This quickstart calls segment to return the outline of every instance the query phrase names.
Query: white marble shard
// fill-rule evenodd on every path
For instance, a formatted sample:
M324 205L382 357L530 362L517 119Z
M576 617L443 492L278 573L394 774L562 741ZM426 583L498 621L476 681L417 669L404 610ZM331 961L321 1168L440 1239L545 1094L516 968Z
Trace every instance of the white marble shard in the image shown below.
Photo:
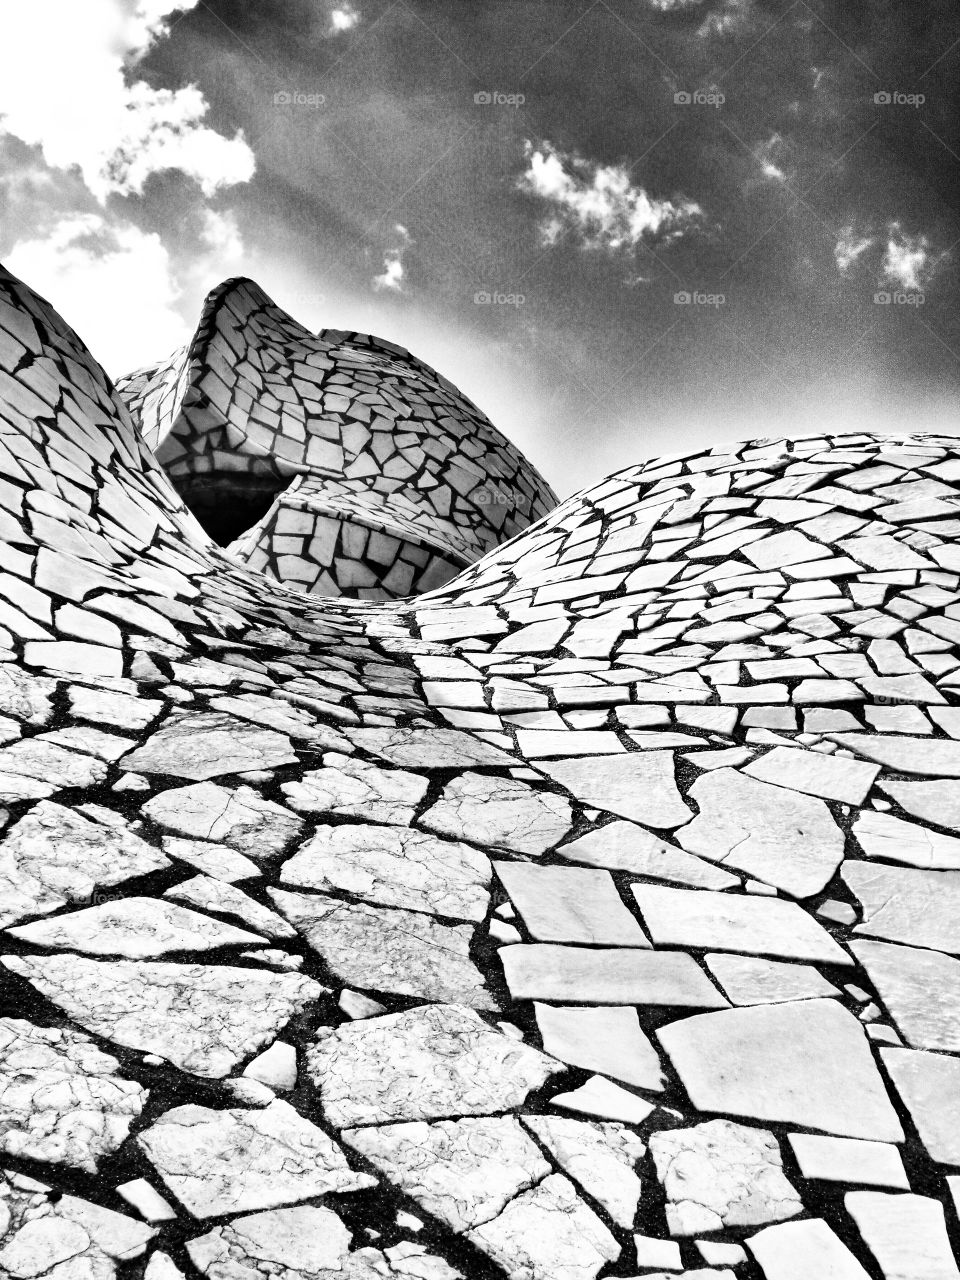
M779 1003L841 995L840 991L810 965L792 964L736 954L709 954L704 957L704 963L733 1005L741 1006Z
M915 1194L895 1194L864 1190L848 1192L844 1198L844 1206L855 1222L862 1237L888 1280L960 1280L960 1275L947 1235L943 1207L937 1200Z
M0 1152L10 1156L72 1166L94 1174L101 1159L116 1150L125 1140L130 1127L143 1110L148 1094L140 1085L119 1075L119 1062L103 1052L87 1037L67 1028L39 1027L21 1019L1 1018L0 1023Z
M954 872L921 870L870 864L847 860L841 868L841 876L863 908L863 920L853 929L856 934L954 953L960 952L960 874Z
M30 1181L8 1175L9 1181L0 1176L0 1274L13 1280L43 1277L53 1280L114 1280L119 1266L142 1256L156 1229L142 1222L72 1195L49 1199L42 1184L32 1183L32 1191L16 1184Z
M517 763L516 758L500 749L469 734L455 729L403 729L360 728L346 730L347 737L358 747L395 765L417 768L488 766L511 766Z
M499 861L493 864L497 875L532 937L539 941L576 943L604 946L649 947L649 942L635 918L622 901L609 872L599 869L532 865Z
M78 787L94 787L107 777L108 767L103 761L80 750L73 750L48 739L48 734L19 741L0 749L0 801L13 803L21 801L44 798L60 790Z
M163 851L172 859L185 863L204 875L230 883L234 883L261 876L261 870L253 861L224 844L165 835L162 840Z
M470 924L445 926L417 912L352 904L321 894L306 895L270 889L271 899L343 984L367 990L396 993L490 1010L498 1007L486 988L483 976L468 955L474 930Z
M111 887L124 881L168 867L170 862L162 853L126 829L97 822L53 802L42 801L9 829L0 843L0 926L13 924L32 915L47 914L72 902L88 901L98 888Z
M606 1262L615 1261L620 1255L620 1246L598 1217L577 1195L573 1184L562 1175L554 1174L511 1201L499 1216L467 1233L468 1238L516 1280L593 1280Z
M878 783L878 788L898 802L907 813L923 821L955 831L960 831L960 789L953 780L942 780L919 782L911 781L893 781L882 779ZM930 832L929 836L933 842L936 833ZM953 851L953 844L948 849Z
M325 813L406 826L412 821L414 814L428 787L428 781L419 775L399 769L386 770L370 763L334 752L329 752L323 756L324 768L303 772L301 780L282 784L281 789L292 807L302 813Z
M799 1124L836 1135L894 1142L903 1141L902 1131L858 1019L834 1001L825 999L735 1009L692 1017L661 1027L656 1034L697 1110L726 1113L752 1119Z
M259 934L272 939L291 939L296 937L296 931L291 924L278 914L232 884L206 875L199 875L177 884L164 892L164 897L187 903L207 911L231 915L241 920Z
M628 1229L633 1225L642 1191L641 1181L634 1169L647 1150L645 1145L635 1133L620 1124L589 1122L548 1115L521 1115L522 1123L534 1132L566 1174L607 1211L618 1226Z
M861 1184L909 1190L909 1183L899 1149L895 1145L856 1139L829 1137L819 1135L794 1133L789 1135L789 1141L803 1178L834 1183Z
M892 1047L879 1050L883 1065L908 1111L931 1161L944 1165L960 1166L960 1059L942 1054Z
M168 1110L138 1136L136 1140L167 1187L194 1217L204 1218L294 1203L331 1192L348 1192L375 1185L377 1179L351 1170L342 1151L324 1132L299 1115L288 1103L276 1099L263 1109L248 1110L237 1108L218 1110L191 1104Z
M419 818L419 825L438 834L469 842L484 848L494 846L535 856L541 855L560 841L570 830L572 823L572 809L569 801L548 791L536 789L517 779L507 779L467 772L446 785L439 800Z
M116 1190L118 1195L147 1221L152 1223L177 1220L177 1213L146 1179L141 1178L117 1185Z
M823 890L835 872L843 855L843 834L822 800L753 779L731 769L722 769L698 776L688 794L699 806L699 814L677 834L679 842L689 851L722 865L739 869L800 899Z
M219 1078L228 1074L238 1062L269 1043L294 1014L325 991L321 985L302 975L224 966L120 961L104 962L71 955L36 957L5 956L1 959L6 968L26 980L86 1030L116 1044L165 1057L182 1070L202 1077Z
M489 903L490 861L481 851L461 842L450 842L424 832L364 824L322 827L282 866L280 878L284 885L345 892L377 905L402 908L474 921L484 920Z
M815 1277L832 1280L870 1280L867 1272L824 1220L814 1218L767 1227L745 1241L767 1280L811 1280Z
M259 864L280 854L290 841L299 837L303 829L303 820L279 805L264 799L248 785L230 789L211 782L202 782L195 785L168 790L157 795L142 807L143 814L165 829L194 839L224 843Z
M624 820L615 820L555 849L555 853L570 861L615 871L626 871L652 878L697 888L720 890L739 884L739 879L709 862L668 844L641 826Z
M553 1172L552 1167L513 1115L428 1123L418 1122L342 1130L341 1141L366 1157L379 1172L427 1211L460 1234L493 1219L519 1192L528 1189Z
M0 663L0 712L34 727L43 727L52 717L52 698L57 688L57 681L46 677L30 675L18 667L8 663Z
M621 1005L632 1004L714 1009L726 1007L727 1002L713 986L691 956L681 952L652 952L635 948L605 949L542 944L514 944L501 947L499 953L510 992L514 999L527 999Z
M224 775L297 763L298 758L287 736L221 712L187 712L173 715L139 747L124 757L123 767L139 773L158 774L200 781Z
M937 951L879 942L858 941L851 944L851 948L864 968L902 1036L912 1048L960 1052L960 961Z
M224 946L248 945L265 941L260 936L173 904L149 898L127 898L7 930L11 935L35 945L91 955L118 955L128 959L145 959L182 951L205 951Z
M743 773L754 778L803 793L853 804L863 804L881 766L816 752L784 747L776 747L743 768Z
M324 1115L336 1128L373 1123L490 1114L521 1105L529 1093L566 1068L550 1057L489 1027L473 1010L460 1006L427 1005L404 1012L319 1030L307 1057L307 1070L320 1091Z
M641 1125L655 1109L653 1104L601 1076L593 1075L578 1089L551 1096L550 1105L605 1120L618 1121L634 1125Z
M758 1226L791 1218L804 1210L798 1193L784 1175L779 1144L772 1133L726 1120L715 1120L694 1127L654 1133L650 1138L650 1148L666 1198L667 1225L672 1235L689 1236L738 1227Z
M636 1009L624 1006L578 1007L560 1007L536 1002L534 1009L545 1052L565 1063L602 1074L631 1085L657 1092L662 1091L665 1082L658 1053L641 1029Z
M364 1268L362 1259L355 1271L352 1260L365 1253L371 1262L384 1256L375 1250L362 1250L350 1255L351 1232L331 1208L311 1205L295 1205L237 1217L186 1243L186 1248L193 1265L212 1280L261 1280L264 1275L282 1275L287 1280L325 1280L329 1277L342 1275L345 1280L363 1280L390 1273L388 1269Z
M850 955L796 903L773 898L678 889L649 885L633 885L632 889L646 927L656 946L708 948L852 966Z
M673 753L668 751L646 751L611 757L592 757L541 764L538 767L582 802L645 825L662 829L671 829L688 822L692 814L676 787Z
M909 823L890 814L866 809L860 812L852 828L853 834L866 858L886 860L929 870L960 870L960 840L914 823Z

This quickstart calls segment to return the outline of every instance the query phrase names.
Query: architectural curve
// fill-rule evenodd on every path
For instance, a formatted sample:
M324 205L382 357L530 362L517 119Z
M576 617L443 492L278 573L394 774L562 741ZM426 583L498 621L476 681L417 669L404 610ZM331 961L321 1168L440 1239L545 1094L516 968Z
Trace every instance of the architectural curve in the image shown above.
M535 469L449 381L396 344L363 334L328 329L313 335L279 307L250 279L226 280L207 296L194 338L164 362L122 378L117 388L174 484L214 537L244 563L308 592L364 598L397 598L436 588L493 547L519 533L556 504L556 496Z

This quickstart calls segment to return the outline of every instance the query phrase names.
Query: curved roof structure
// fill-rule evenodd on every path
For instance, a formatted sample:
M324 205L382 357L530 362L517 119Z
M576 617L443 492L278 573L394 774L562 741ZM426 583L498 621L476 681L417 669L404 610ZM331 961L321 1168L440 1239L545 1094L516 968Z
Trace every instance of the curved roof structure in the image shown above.
M557 498L535 469L452 384L397 345L367 335L328 329L314 335L274 304L252 280L226 280L207 297L194 339L164 362L121 379L117 389L178 490L215 538L245 563L299 588L323 595L394 598L431 590L554 507Z
M241 564L206 537L83 343L39 297L5 274L0 287L0 1265L13 1276L249 1277L579 1280L684 1274L735 1280L955 1276L960 1058L960 520L960 452L952 436L851 436L744 442L637 464L567 501L436 591L402 602L319 598Z

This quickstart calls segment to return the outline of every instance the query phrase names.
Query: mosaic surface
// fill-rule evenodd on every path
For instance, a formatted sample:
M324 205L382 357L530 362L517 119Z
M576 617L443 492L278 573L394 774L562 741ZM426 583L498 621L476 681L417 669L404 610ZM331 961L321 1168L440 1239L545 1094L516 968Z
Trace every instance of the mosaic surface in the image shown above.
M47 1280L259 1280L711 1277L718 1280L956 1280L960 1157L960 454L952 437L762 440L636 465L564 503L432 594L396 602L311 597L210 543L82 342L28 288L3 276L0 312L0 1275ZM192 365L181 360L141 385L162 406ZM160 447L194 449L202 436L172 425Z
M211 533L242 561L304 591L369 599L397 598L439 587L490 549L515 535L556 505L556 495L523 457L449 381L396 345L365 335L327 329L315 336L278 307L249 279L227 281L208 296L194 340L164 363L124 377L117 386L142 433L180 492Z

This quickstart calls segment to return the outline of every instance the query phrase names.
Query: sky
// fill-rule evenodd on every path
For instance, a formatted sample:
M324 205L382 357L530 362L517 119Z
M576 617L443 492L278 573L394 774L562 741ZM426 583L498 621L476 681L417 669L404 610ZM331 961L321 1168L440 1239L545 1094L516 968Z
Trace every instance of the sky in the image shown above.
M4 74L0 84L0 260L59 308L114 378L168 354L192 334L205 293L227 276L249 275L305 325L374 332L406 346L459 385L565 496L645 457L738 439L861 429L959 431L960 369L960 9L953 0L469 0L58 0L5 1Z

